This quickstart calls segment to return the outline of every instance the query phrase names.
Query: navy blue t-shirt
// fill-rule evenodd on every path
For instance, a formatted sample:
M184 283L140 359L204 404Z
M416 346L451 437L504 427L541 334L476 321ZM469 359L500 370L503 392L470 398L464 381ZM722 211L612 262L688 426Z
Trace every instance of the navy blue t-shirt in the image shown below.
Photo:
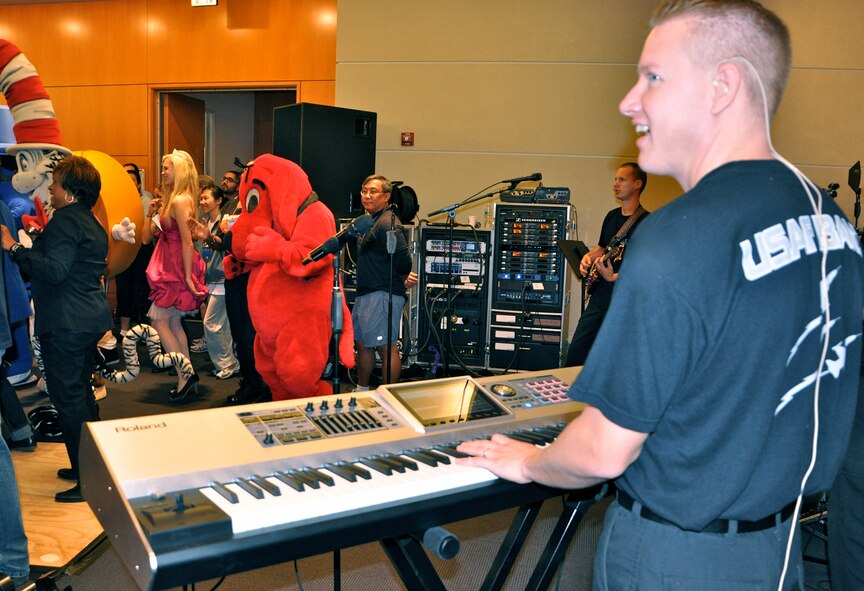
M709 173L689 192L654 213L641 226L628 245L612 305L581 374L571 390L571 397L597 407L608 419L625 428L649 434L639 457L618 480L618 486L656 513L686 529L699 530L716 518L754 520L774 513L795 499L810 459L814 420L814 379L821 354L825 324L820 297L821 259L813 208L799 180L777 160L729 163ZM862 254L857 234L833 201L826 198L821 208L828 235L827 282L829 286L831 323L828 355L821 369L818 461L806 488L808 493L830 488L848 441L857 392L862 328ZM611 371L607 359L619 360Z

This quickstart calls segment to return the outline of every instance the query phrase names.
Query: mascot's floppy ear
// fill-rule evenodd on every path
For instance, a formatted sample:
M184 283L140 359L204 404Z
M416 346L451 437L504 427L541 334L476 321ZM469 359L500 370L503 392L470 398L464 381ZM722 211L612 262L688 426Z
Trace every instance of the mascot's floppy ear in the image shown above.
M287 238L293 235L299 209L313 191L307 175L297 164L289 160L281 159L282 170L280 175L279 194L270 193L274 219L278 221L283 233Z

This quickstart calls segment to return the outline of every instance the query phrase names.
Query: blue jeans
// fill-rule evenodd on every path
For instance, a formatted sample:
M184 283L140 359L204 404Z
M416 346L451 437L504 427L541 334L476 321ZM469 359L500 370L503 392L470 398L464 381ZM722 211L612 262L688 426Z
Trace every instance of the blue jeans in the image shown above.
M23 525L20 503L14 468L10 452L4 440L0 437L0 571L15 578L29 576L29 558L27 540Z
M594 591L630 590L648 591L659 590L704 591L760 591L777 589L792 518L775 527L757 532L741 534L710 534L684 531L676 527L647 520L624 508L615 500L607 512L595 559L593 586ZM783 590L801 589L803 578L799 532L797 527Z

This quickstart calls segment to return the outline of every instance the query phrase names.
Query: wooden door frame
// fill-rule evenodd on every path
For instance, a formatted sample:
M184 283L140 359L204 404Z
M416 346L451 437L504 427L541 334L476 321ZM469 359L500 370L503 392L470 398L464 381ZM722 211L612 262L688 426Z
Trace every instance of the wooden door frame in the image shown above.
M204 85L170 84L149 85L149 111L148 132L150 140L148 144L149 153L146 159L153 173L152 186L156 186L161 166L162 148L160 144L162 135L162 102L161 98L163 93L181 93L226 92L247 92L285 90L295 89L298 104L302 99L302 82L295 80L284 80L267 82L239 84L210 84Z

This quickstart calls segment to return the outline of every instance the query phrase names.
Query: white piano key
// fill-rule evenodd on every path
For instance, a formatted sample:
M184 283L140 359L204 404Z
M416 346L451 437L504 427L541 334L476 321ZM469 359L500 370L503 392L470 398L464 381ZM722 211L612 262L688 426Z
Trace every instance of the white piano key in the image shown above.
M201 489L202 493L229 515L232 521L232 528L235 534L276 526L290 525L312 520L386 507L409 499L414 500L421 496L455 492L461 489L495 480L496 476L484 469L463 466L440 464L436 468L418 462L418 470L407 470L403 473L394 472L389 477L370 469L371 478L350 482L340 477L334 478L333 486L322 485L318 490L307 487L300 493L272 476L265 479L282 492L278 497L265 492L263 499L257 499L232 482L226 486L238 495L238 503L231 503L209 486Z

